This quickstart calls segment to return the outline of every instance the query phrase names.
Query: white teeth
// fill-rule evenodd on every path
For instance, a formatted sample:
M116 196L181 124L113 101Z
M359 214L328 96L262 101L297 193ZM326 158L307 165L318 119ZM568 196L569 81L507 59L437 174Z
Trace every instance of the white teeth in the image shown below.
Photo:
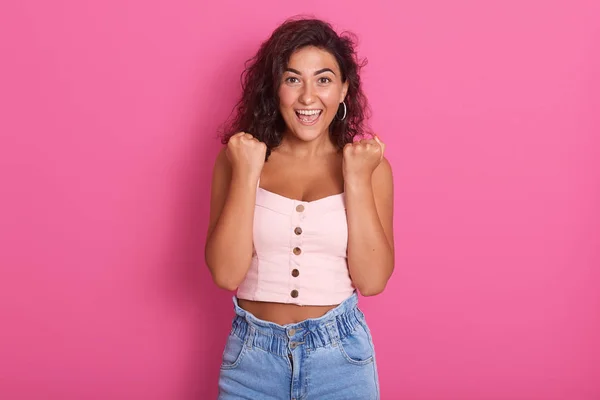
M322 111L320 110L296 110L297 113L303 115L313 115L318 114Z

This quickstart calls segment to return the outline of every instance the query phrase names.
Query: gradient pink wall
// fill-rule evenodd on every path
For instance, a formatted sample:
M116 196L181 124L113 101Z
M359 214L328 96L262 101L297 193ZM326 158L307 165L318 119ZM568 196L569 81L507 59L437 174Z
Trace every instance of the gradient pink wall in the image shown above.
M313 13L360 35L360 54L370 59L363 78L374 112L372 125L388 143L388 156L395 170L397 269L384 295L361 300L378 346L382 399L437 400L600 400L600 7L598 1L422 1L418 2L276 1L134 1L33 0L0 4L0 99L0 399L214 399L220 356L232 318L231 294L214 288L203 262L210 170L219 145L214 135L237 97L242 64L280 21L297 13Z

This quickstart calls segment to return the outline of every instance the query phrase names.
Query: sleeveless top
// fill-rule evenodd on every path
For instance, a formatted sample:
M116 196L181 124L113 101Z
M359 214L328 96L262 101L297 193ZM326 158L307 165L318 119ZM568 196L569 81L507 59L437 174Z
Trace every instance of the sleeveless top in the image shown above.
M291 199L266 190L257 185L256 201L254 210L253 241L254 246L251 265L244 280L237 290L237 298L249 300L304 305L337 305L354 293L355 289L349 275L347 260L348 231L344 192L309 202Z

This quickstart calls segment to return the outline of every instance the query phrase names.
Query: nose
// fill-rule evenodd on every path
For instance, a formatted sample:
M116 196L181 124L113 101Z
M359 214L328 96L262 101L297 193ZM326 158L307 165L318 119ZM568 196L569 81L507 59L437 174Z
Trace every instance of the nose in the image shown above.
M310 104L314 102L314 93L312 88L311 85L304 85L302 91L300 95L299 100L301 103L306 105Z

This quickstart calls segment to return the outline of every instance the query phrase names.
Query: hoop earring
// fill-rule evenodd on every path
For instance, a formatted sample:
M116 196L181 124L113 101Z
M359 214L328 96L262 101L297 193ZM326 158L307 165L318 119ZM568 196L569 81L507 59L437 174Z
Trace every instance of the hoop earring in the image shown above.
M340 121L342 121L346 118L347 114L347 107L345 103L345 102L340 103L344 106L344 113L342 118L340 118ZM339 109L338 110L339 112Z

